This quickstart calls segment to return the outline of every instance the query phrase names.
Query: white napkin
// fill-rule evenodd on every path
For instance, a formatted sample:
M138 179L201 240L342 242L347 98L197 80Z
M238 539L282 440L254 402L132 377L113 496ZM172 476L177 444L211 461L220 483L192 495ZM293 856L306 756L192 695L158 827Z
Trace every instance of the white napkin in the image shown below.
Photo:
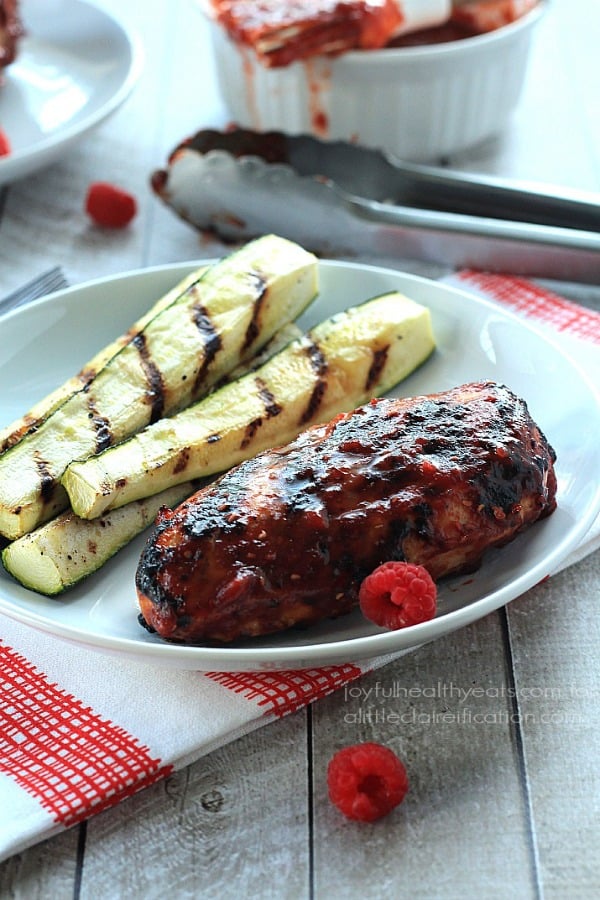
M148 664L110 656L78 647L0 615L0 861L108 807L243 734L312 702L396 657L387 656L361 663L299 671L252 673L201 673L155 668ZM522 279L464 271L445 280L510 307L547 330L580 361L595 382L600 384L600 315L555 296ZM563 565L571 564L600 546L600 521L596 522L579 548Z

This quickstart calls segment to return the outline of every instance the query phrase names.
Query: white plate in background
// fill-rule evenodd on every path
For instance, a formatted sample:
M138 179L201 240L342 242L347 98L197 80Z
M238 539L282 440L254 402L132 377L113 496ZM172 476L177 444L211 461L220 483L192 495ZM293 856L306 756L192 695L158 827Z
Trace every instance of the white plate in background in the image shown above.
M16 61L4 71L0 95L0 125L10 141L12 153L0 158L0 184L11 182L44 167L54 161L74 142L114 112L129 95L141 71L141 51L135 38L105 12L81 0L23 0L22 15L27 34L20 43Z
M478 619L515 598L550 574L577 545L600 510L600 441L600 407L596 390L579 369L556 345L515 316L483 300L448 286L393 270L346 262L320 262L321 294L299 321L306 327L342 309L388 290L399 290L431 308L437 349L433 356L398 388L398 394L411 395L443 390L468 381L491 379L503 382L526 400L532 415L557 451L558 509L501 550L490 551L477 573L447 580L439 588L439 612L435 620L392 633L375 628L357 612L302 631L293 631L225 647L189 647L164 643L138 625L134 575L144 538L140 537L96 573L58 599L48 599L25 589L0 570L0 612L34 627L104 652L122 654L139 660L184 669L232 671L306 667L352 661L412 648ZM67 289L0 318L0 425L8 424L74 372L200 262L139 271Z

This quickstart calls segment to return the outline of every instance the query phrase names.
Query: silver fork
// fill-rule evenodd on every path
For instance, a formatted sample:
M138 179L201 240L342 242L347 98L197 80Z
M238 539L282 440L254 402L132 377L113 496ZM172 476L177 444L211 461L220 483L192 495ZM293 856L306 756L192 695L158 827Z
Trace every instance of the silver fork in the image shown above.
M68 286L68 283L61 268L57 266L38 276L9 294L0 300L0 315L8 311L24 305L47 294L60 290Z

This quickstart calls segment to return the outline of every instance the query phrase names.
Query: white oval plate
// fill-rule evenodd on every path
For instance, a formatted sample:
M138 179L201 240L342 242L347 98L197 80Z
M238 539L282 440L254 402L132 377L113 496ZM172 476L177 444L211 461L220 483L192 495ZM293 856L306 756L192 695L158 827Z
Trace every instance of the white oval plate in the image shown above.
M4 71L4 82L0 90L0 123L11 144L11 154L0 159L0 184L11 182L44 167L54 161L72 144L89 130L99 124L120 106L130 93L141 71L141 51L137 41L105 12L80 0L23 0L22 14L27 33L22 41L17 60Z
M439 587L439 615L432 621L400 631L384 632L364 620L359 612L310 628L225 647L191 647L167 644L145 631L137 622L134 574L144 538L139 538L94 575L59 599L48 599L25 589L0 570L0 611L29 625L93 648L178 668L222 671L294 668L354 661L414 647L474 621L510 601L550 574L581 539L600 509L600 491L597 474L600 469L600 407L594 388L575 364L551 342L517 318L480 299L432 281L394 271L351 263L321 262L320 267L321 293L300 324L310 325L342 309L383 292L396 288L431 308L437 347L434 357L402 384L398 393L409 395L443 390L468 381L489 378L503 382L527 400L530 411L557 451L558 510L501 550L491 550L477 574L449 580ZM78 369L186 274L197 262L150 269L70 288L0 319L0 425L9 423Z

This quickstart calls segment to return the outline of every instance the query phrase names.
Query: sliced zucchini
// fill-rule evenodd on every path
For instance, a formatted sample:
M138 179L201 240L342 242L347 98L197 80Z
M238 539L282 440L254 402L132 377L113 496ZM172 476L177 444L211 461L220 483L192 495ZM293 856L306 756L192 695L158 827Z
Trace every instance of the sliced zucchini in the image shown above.
M249 360L242 363L230 372L217 387L235 380L259 367L289 344L293 340L302 337L303 333L301 329L294 323L289 323L279 330L256 356Z
M398 293L392 292L333 316L285 348L256 370L225 386L179 414L152 424L134 437L83 462L74 461L67 468L62 480L76 514L90 519L104 512L165 489L168 485L221 472L264 449L287 442L309 425L327 421L339 412L349 410L386 391L406 377L430 355L434 348L429 310Z
M161 506L172 507L198 489L200 482L194 481L176 485L150 497L138 500L114 510L108 511L96 519L82 519L69 510L12 543L2 552L2 561L6 570L25 587L48 596L61 594L99 569L120 550L151 524ZM279 331L256 358L256 365L267 359L302 332L291 322ZM240 376L249 370L249 364L243 364L231 374Z
M25 587L48 596L58 595L93 573L152 523L161 507L173 507L199 487L196 481L175 486L152 497L129 504L93 520L81 520L70 510L10 544L2 551L2 562L6 570Z
M38 428L44 420L70 397L92 381L103 367L127 344L137 336L161 310L172 304L198 280L207 269L203 266L181 280L178 285L157 301L146 314L136 321L127 332L105 347L88 362L83 367L76 375L69 379L33 406L30 410L17 420L0 430L0 454L18 443L25 435Z
M70 460L83 459L123 440L163 416L170 415L198 399L241 362L252 358L282 325L298 317L317 293L318 267L316 257L294 243L271 234L252 242L207 269L205 273L171 304L163 309L128 343L113 356L89 383L73 394L33 431L0 456L0 534L10 539L18 538L65 509L69 502L59 480Z

